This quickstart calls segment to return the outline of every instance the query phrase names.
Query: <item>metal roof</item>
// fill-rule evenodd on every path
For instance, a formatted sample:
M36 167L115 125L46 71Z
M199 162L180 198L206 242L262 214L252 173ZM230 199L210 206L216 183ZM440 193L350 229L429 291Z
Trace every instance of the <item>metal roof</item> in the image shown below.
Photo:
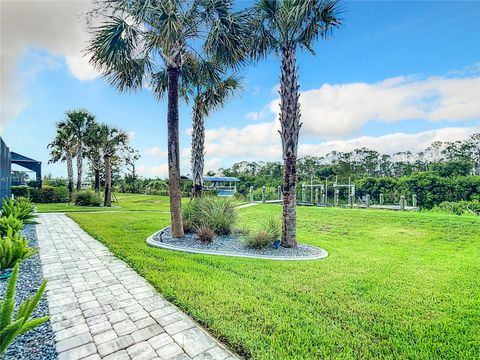
M239 182L240 180L239 178L235 177L231 177L211 176L204 176L203 179L204 181L217 182ZM186 175L188 176L182 176L181 179L184 180L193 180L193 177L190 175Z

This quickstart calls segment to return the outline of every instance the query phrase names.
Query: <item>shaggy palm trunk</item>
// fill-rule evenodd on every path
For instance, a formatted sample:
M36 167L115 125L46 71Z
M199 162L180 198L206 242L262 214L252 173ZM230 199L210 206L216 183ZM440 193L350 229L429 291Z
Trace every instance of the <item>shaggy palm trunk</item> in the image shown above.
M66 158L67 166L68 183L69 197L71 201L72 199L72 195L74 187L73 165L73 160L71 155L67 154Z
M111 207L111 158L110 156L106 156L104 157L105 165L105 181L104 202L104 206L107 207Z
M82 182L83 159L82 145L80 143L77 148L77 154L76 152L77 162L77 183L76 190L79 191L81 190Z
M299 130L301 126L300 121L299 91L298 78L298 70L296 64L296 59L295 48L286 47L282 49L281 77L280 86L280 105L281 109L280 116L281 129L280 133L282 142L284 166L283 183L283 211L282 234L281 245L285 247L297 247L296 234L296 208L297 154Z
M204 145L205 135L204 118L201 109L201 100L197 98L195 102L193 114L192 148L191 160L193 185L192 193L194 197L198 197L202 196L203 186L204 157Z
M169 196L170 202L171 224L172 236L176 238L184 236L182 217L181 202L180 175L180 163L179 130L178 98L179 92L178 86L179 78L179 70L176 68L168 68L168 112L167 116L168 128L168 157L169 179Z

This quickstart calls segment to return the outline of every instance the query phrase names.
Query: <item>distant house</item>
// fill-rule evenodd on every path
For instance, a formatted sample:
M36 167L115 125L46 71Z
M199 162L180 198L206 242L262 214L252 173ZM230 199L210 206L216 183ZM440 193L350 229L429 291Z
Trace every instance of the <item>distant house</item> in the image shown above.
M204 176L203 181L204 179L204 184L203 191L208 192L214 193L219 196L233 196L237 191L236 183L240 181L240 179L235 177L210 176L209 176ZM188 180L193 181L192 175L190 175L180 177L183 180Z

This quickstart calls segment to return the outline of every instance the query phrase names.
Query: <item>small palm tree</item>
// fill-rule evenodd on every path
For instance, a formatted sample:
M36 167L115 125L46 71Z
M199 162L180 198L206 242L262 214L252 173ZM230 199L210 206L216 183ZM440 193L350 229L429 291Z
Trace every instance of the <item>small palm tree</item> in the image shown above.
M206 61L196 56L189 56L185 61L182 70L182 79L179 91L182 97L188 102L193 102L192 123L191 160L193 184L192 193L194 197L201 197L203 190L203 179L205 147L205 118L214 110L222 107L230 97L240 92L242 88L240 78L235 74L228 74L226 68L213 61ZM167 76L165 72L159 72L156 77L156 83L155 92L161 98L167 89Z
M66 119L58 124L58 127L74 136L76 140L76 149L77 171L77 182L76 189L77 191L81 190L83 166L84 151L85 147L85 142L89 132L89 128L95 124L95 116L85 110L74 110L65 112Z
M111 200L112 192L111 188L112 176L112 158L116 157L121 150L127 145L128 139L127 133L117 128L105 124L101 124L96 127L98 142L103 156L105 173L104 203L104 207L111 207Z
M63 162L65 161L67 166L68 186L70 198L71 200L74 187L73 162L73 158L76 152L76 140L74 136L63 128L59 128L57 124L57 133L54 140L46 146L50 149L50 158L49 163Z
M167 77L168 103L167 123L168 141L169 187L172 234L175 238L183 236L183 229L181 209L179 126L178 102L179 98L179 81L181 77L184 60L189 53L204 52L223 63L235 64L241 62L245 56L245 49L243 45L243 29L244 19L242 14L231 13L232 1L204 0L164 0L160 1L130 0L108 0L103 3L109 13L114 13L108 21L93 31L93 37L87 50L92 56L91 61L106 77L109 82L121 90L137 90L149 83L154 87L158 72L165 72Z
M250 45L252 57L256 59L262 58L273 52L281 55L280 98L280 113L279 118L281 126L280 134L282 142L284 165L283 188L283 219L281 244L285 247L293 247L297 246L296 237L296 190L297 154L299 131L301 126L300 117L298 71L296 60L296 51L299 47L307 50L314 54L313 44L319 37L324 38L332 29L340 26L341 22L338 17L339 9L337 0L258 0L252 12L250 19L251 40Z

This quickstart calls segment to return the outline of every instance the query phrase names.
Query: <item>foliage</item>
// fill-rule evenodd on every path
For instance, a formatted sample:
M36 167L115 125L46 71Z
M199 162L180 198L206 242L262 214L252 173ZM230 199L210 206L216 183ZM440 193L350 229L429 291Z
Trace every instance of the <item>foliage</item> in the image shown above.
M243 239L246 245L247 246L252 248L261 249L271 245L274 241L279 239L281 235L281 222L279 218L271 215L264 218L260 222L260 230L245 230L244 232Z
M22 227L23 226L23 222L19 219L18 219L11 214L8 216L1 216L0 219L0 238L2 238L8 234L8 230L11 229L12 233L14 234L18 232Z
M27 197L27 199L30 195L29 187L27 186L12 186L11 188L11 192L14 197Z
M210 243L212 242L215 235L215 231L209 226L205 224L202 224L196 228L196 235L197 239L203 243Z
M22 197L18 197L14 199L5 199L3 202L1 212L3 216L8 217L11 215L16 218L24 222L28 221L35 217L33 213L34 211L34 207L28 198Z
M473 165L471 161L459 160L452 160L444 162L436 162L429 165L429 169L434 173L442 177L447 177L466 176L470 175Z
M31 188L29 189L31 201L35 203L60 203L69 201L69 192L67 186L61 186L55 187L47 185L42 185L42 188Z
M30 257L36 253L35 249L28 247L28 242L25 237L24 237L18 233L14 234L12 229L10 228L5 236L0 239L0 270L11 268L16 264Z
M76 194L75 192L73 201L75 205L80 206L100 206L101 202L100 198L95 192L87 190L86 190L78 192Z
M188 220L192 227L197 228L203 225L209 226L218 235L226 235L230 234L237 220L237 214L236 203L234 200L224 197L204 196L202 197L193 199L183 207L183 218Z
M298 207L298 242L322 247L331 254L325 260L303 261L273 261L201 255L159 250L145 245L145 238L162 227L168 226L171 216L167 213L140 211L106 213L69 213L71 217L83 228L140 273L163 295L201 323L209 325L209 329L245 358L266 360L335 358L342 359L387 359L391 358L414 359L473 359L478 357L480 346L477 340L480 327L480 289L478 285L480 229L480 218L471 216L461 217L430 212L401 212L374 210ZM280 216L282 207L274 205L259 205L239 210L238 227L256 227L259 219L269 216ZM132 197L141 200L133 209L145 209L143 204L151 197L139 196ZM155 210L165 209L159 202Z
M438 212L442 212L449 213L457 215L475 215L480 216L480 200L474 200L472 201L464 201L450 202L446 201L434 206L433 210Z
M40 325L48 320L48 316L30 320L31 315L37 306L46 288L46 281L43 282L33 297L27 299L21 303L15 315L13 316L15 304L15 293L19 269L19 264L17 263L14 267L13 273L8 283L4 299L0 301L0 357L16 337L29 331Z

